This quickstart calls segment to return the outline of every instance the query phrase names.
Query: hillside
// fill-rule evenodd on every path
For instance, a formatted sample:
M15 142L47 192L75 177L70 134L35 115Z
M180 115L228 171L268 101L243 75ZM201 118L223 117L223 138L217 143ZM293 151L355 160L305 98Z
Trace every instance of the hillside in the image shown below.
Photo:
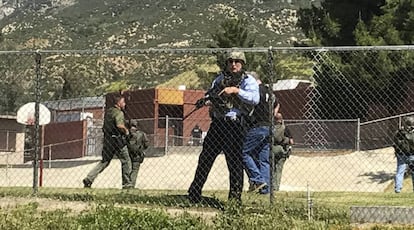
M218 2L202 0L180 0L176 1L146 0L20 0L3 0L0 6L0 50L60 50L158 48L192 48L207 47L213 43L211 34L216 32L223 21L230 18L245 18L248 22L248 28L256 38L255 47L280 46L290 46L292 41L303 39L303 34L294 26L297 20L296 11L300 6L309 6L309 1L299 0L288 3L284 0L266 1L254 0L224 1ZM187 83L187 89L196 89L205 88L206 83L200 81L200 76L210 76L215 64L215 58L203 56L178 54L120 55L113 56L105 55L90 56L84 55L50 55L43 56L42 100L50 100L99 95L122 88L175 87ZM0 95L5 101L0 103L0 111L10 112L33 97L33 63L29 56L16 56L8 54L7 58L0 57L0 89L4 89ZM15 76L26 76L25 78Z
M33 5L32 1L25 3L25 1L21 2L19 7L13 7L11 3L3 5L2 9L10 13L0 21L0 26L4 39L13 40L19 48L38 49L82 49L93 48L97 49L120 48L175 47L204 47L212 42L210 34L215 32L218 26L225 18L238 17L248 18L250 30L256 34L257 46L287 46L292 39L301 39L302 35L295 26L296 18L296 9L308 1L302 1L296 5L286 3L282 1L249 1L245 0L235 1L222 1L218 4L211 1L194 0L164 1L142 0L138 1L130 0L107 1L97 0L72 0L48 1L36 1L38 5ZM33 43L33 39L40 41Z

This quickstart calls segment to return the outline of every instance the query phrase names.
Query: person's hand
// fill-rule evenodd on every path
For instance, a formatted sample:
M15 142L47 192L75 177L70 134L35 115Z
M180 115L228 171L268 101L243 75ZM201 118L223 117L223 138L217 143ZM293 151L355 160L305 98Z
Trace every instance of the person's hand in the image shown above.
M196 108L198 109L204 106L206 102L206 98L202 98L198 100L197 101L195 104Z
M238 94L239 92L239 88L233 86L231 87L227 87L222 90L218 95L220 95L224 93L229 94Z
M128 136L130 135L130 133L128 129L125 130L125 135Z

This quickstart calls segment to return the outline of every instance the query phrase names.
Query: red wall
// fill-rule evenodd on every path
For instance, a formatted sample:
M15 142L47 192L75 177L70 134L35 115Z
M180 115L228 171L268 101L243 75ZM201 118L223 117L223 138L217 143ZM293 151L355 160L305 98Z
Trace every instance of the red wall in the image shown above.
M304 119L305 106L308 100L307 96L309 91L313 89L308 83L299 83L297 87L294 89L276 91L274 92L280 105L280 111L283 115L284 119Z
M49 159L49 151L51 151L51 159L66 159L79 158L85 156L86 140L86 121L73 121L75 122L53 123L44 126L44 140L43 145L44 155L44 159Z

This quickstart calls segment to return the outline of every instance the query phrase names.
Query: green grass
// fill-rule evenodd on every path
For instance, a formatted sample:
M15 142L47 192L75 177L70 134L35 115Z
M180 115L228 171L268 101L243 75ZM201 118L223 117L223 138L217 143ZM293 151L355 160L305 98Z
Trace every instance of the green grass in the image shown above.
M83 201L132 204L155 205L170 207L196 207L188 202L186 196L186 192L177 190L172 191L164 190L140 190L136 189L130 190L108 189L50 188L39 188L36 197L62 200L69 201ZM312 192L310 197L315 206L331 207L348 209L352 206L370 206L377 205L400 206L414 206L414 197L412 193L406 192L395 194L393 192L376 193L362 192ZM308 197L306 192L276 192L274 198L273 205L283 202L295 203L305 205ZM225 205L227 200L227 191L207 191L202 194L206 197L203 207L217 209L221 205ZM255 207L267 208L272 206L269 196L245 193L243 195L243 205L248 208ZM0 189L0 197L29 197L33 196L32 188L6 188L4 187Z
M349 211L351 206L414 206L414 196L410 193L394 194L393 192L375 193L340 192L319 192L311 193L312 205L312 220L308 220L308 198L306 192L276 192L274 201L270 202L269 196L243 193L243 206L226 201L227 191L204 192L205 198L201 204L192 204L187 200L185 191L164 191L104 189L39 188L38 192L34 197L31 188L0 188L0 197L18 197L30 200L35 197L61 201L78 201L87 203L92 208L78 213L68 210L45 211L39 208L42 204L35 200L27 204L0 210L0 229L30 229L54 229L106 229L110 228L163 229L296 229L352 229L349 220ZM405 226L373 225L372 229L414 229L414 226ZM216 213L216 215L207 219L190 213L212 213ZM167 212L171 209L181 210L180 215L172 215ZM68 228L63 228L59 223L65 223Z

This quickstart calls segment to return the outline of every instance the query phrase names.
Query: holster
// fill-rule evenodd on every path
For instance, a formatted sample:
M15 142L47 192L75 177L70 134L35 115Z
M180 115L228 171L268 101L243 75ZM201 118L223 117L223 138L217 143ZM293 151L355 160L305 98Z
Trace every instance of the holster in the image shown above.
M130 152L131 161L133 162L137 162L141 163L143 162L145 157L145 153L142 151L137 151L133 152Z

